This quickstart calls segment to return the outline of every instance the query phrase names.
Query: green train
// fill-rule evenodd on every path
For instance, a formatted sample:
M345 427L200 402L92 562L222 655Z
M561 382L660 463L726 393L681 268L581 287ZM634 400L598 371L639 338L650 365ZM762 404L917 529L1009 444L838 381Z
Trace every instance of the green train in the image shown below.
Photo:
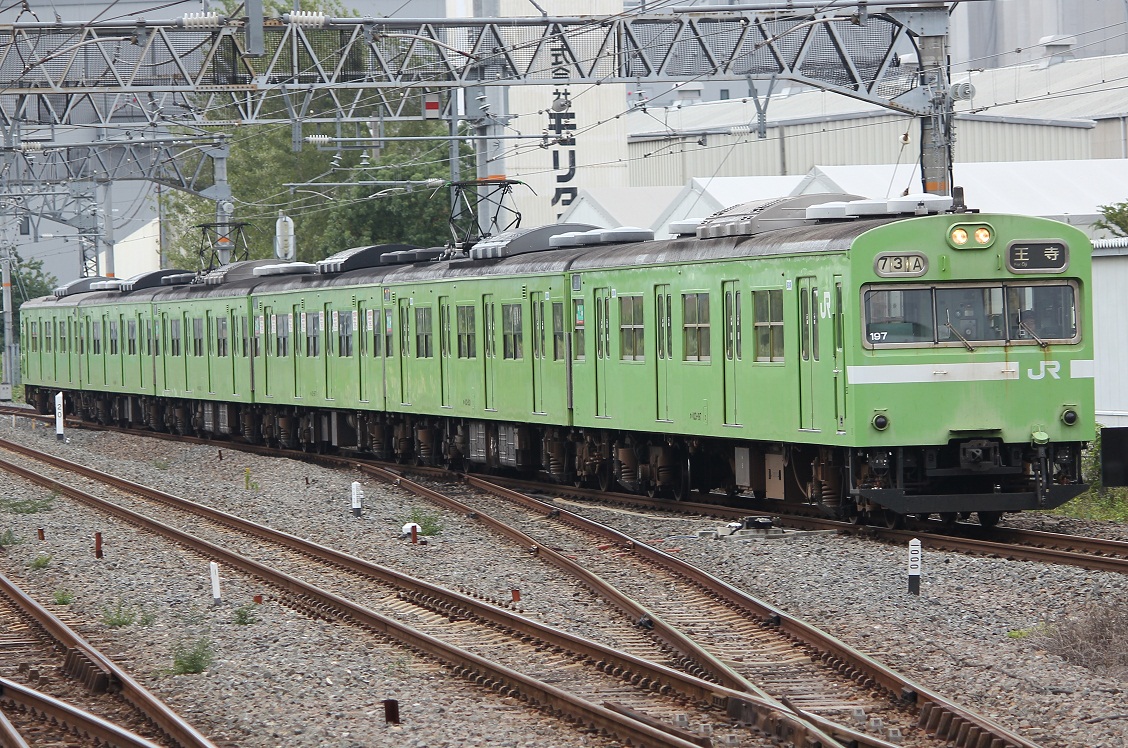
M970 515L991 526L1006 512L1055 507L1082 492L1081 449L1095 436L1091 316L1091 244L1081 231L1050 219L974 213L946 198L922 195L880 202L834 194L761 201L723 210L671 239L655 241L651 232L567 224L505 232L462 251L394 246L353 247L316 264L250 260L201 275L162 270L123 281L82 279L21 307L22 370L27 402L48 413L61 390L67 412L95 420L309 450L354 450L406 462L455 464L683 498L693 489L817 506L832 515L897 523L904 515Z

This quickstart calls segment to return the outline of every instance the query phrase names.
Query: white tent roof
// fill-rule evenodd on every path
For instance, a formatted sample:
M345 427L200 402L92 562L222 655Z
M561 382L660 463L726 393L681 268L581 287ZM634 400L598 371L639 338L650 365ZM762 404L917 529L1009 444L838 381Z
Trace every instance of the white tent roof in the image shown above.
M626 226L652 228L658 216L683 189L676 186L648 186L644 187L599 187L580 189L577 197L561 215L558 222L586 223L602 227L612 228Z

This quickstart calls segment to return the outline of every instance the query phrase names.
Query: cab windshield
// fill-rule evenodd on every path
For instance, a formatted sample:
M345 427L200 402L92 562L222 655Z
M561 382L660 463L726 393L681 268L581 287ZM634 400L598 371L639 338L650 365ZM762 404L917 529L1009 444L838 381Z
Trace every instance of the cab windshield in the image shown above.
M1050 342L1076 342L1078 338L1078 321L1075 286L1070 283L1026 283L1026 284L871 287L863 289L865 340L867 347L943 345L968 346L1024 344L1046 345Z

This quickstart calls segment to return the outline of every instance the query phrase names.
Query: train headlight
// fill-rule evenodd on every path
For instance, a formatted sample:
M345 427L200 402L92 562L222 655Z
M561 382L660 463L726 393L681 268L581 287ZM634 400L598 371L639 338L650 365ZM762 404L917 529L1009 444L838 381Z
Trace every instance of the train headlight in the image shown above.
M1078 415L1076 411L1072 409L1067 409L1062 412L1061 418L1062 422L1068 426L1074 426L1078 421Z
M949 227L947 238L949 245L956 249L985 249L991 246L996 238L993 228L990 224L977 222L956 224Z
M953 244L957 246L963 246L967 244L969 237L967 230L961 227L955 227L950 234L950 239Z
M992 237L990 229L985 227L978 227L974 233L974 237L977 244L985 246L991 243Z
M884 431L889 425L889 420L886 415L879 413L873 417L872 422L871 422L874 428L880 431Z

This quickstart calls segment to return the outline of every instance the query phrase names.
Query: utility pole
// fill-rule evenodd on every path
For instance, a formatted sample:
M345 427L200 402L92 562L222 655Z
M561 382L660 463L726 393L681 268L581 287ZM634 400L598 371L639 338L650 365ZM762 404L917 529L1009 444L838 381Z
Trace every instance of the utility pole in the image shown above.
M948 17L945 13L916 14L910 21L919 24L920 90L929 96L930 111L921 117L921 175L924 192L941 195L951 195L953 99L948 79Z
M0 276L2 276L2 297L4 321L4 338L5 342L2 360L3 372L0 378L0 401L12 401L13 386L18 383L19 344L15 337L13 320L14 308L11 290L11 266L13 259L13 246L8 239L8 226L6 221L3 229L2 246L0 260Z

